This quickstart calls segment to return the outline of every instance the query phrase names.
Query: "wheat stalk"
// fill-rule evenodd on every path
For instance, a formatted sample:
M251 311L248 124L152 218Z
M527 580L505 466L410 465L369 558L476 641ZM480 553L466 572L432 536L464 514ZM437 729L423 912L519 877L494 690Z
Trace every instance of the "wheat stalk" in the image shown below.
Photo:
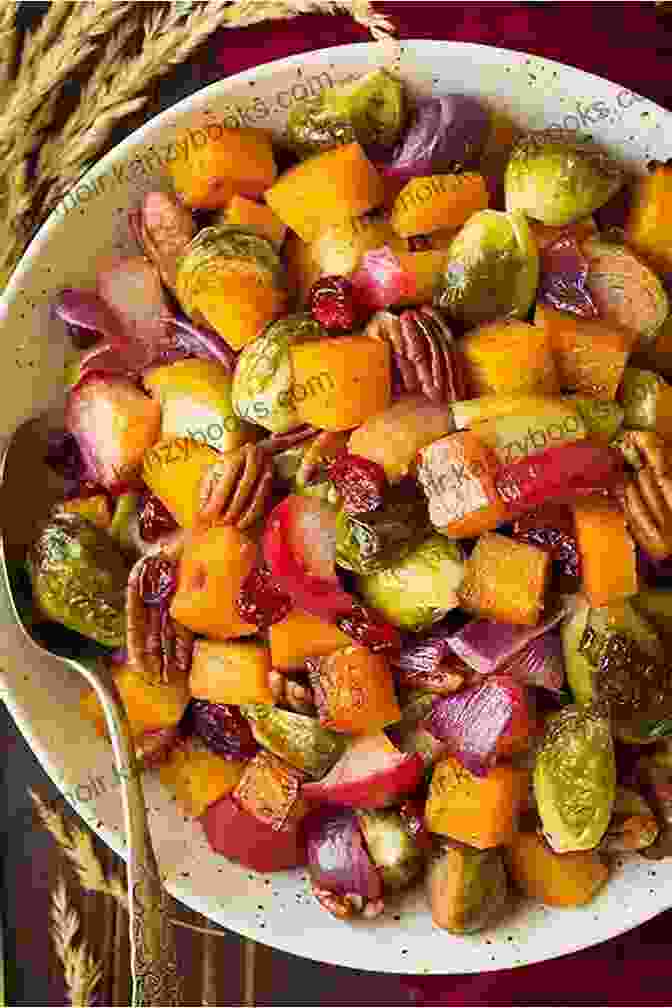
M31 119L48 96L57 89L95 52L99 39L109 33L126 16L132 16L135 3L118 0L90 0L77 4L75 9L65 21L63 31L55 44L32 59L35 64L34 74L28 71L22 85L16 87L0 120L0 153L5 159L11 150L16 136L24 136L31 127Z
M128 907L128 900L125 886L117 876L113 875L108 879L103 870L94 849L90 832L78 826L70 826L69 832L60 813L51 808L31 789L30 794L43 823L55 839L71 863L83 888L90 892L97 892L113 897L124 906Z
M38 28L31 32L27 32L24 41L20 68L16 80L16 86L22 86L33 76L37 62L56 39L60 30L68 16L74 12L76 5L70 0L52 0L47 9Z
M69 904L65 881L60 877L52 897L51 918L51 936L59 959L63 965L66 985L70 996L70 1003L74 1006L89 1006L92 1002L92 996L103 975L102 968L90 953L84 939L78 945L75 940L80 928L80 919L78 914Z
M9 88L12 77L18 50L19 33L16 21L17 7L15 0L0 0L0 103Z
M386 16L375 11L370 0L346 0L339 2L332 0L237 0L230 5L227 21L228 27L240 27L252 25L271 18L289 18L308 13L336 14L342 12L349 13L357 23L367 28L376 41L388 39L395 29L392 23Z

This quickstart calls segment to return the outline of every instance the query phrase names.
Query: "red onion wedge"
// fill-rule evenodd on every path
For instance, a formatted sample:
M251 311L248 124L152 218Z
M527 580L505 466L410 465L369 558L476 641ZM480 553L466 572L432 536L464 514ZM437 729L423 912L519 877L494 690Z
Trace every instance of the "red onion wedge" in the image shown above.
M213 360L221 364L228 372L232 374L236 361L236 353L217 332L209 328L195 325L187 319L165 312L161 316L161 321L175 330L173 337L175 350L187 355Z
M55 316L68 325L94 332L103 340L116 343L123 339L123 323L117 314L97 292L87 290L66 288L59 293L52 303L52 310Z
M564 684L565 673L562 644L559 631L551 630L532 640L502 669L503 673L509 675L517 681L526 685L544 688L552 692L558 693Z
M490 675L503 666L533 640L558 624L566 612L562 608L551 617L534 627L527 627L482 619L476 619L469 622L460 630L450 636L447 641L449 648L471 668L483 676Z
M352 810L323 807L310 812L304 823L307 840L307 849L309 872L314 890L321 904L330 910L329 896L336 897L333 904L344 909L337 916L345 916L354 909L372 917L372 910L382 907L382 882L366 848L356 814Z
M485 776L494 764L498 755L507 755L519 749L530 736L530 720L525 689L508 676L498 675L489 678L479 685L448 697L436 699L426 722L429 729L435 737L449 744L452 752L469 771L478 776Z

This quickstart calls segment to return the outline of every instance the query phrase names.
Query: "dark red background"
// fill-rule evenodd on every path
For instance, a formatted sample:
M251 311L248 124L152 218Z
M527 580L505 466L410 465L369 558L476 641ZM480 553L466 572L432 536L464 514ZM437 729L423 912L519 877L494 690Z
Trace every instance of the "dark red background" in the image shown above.
M388 2L375 5L396 23L400 37L433 38L493 44L553 58L608 78L672 108L672 14L661 16L654 3L522 3ZM414 996L418 1003L457 1005L670 1005L670 934L672 915L670 911L631 933L570 957L513 970L485 973L479 976L450 976L422 979L408 978L400 981L404 986L402 1001ZM347 17L307 15L289 22L261 25L221 34L221 43L215 52L211 50L202 67L208 79L240 71L266 61L330 45L366 40L368 35Z

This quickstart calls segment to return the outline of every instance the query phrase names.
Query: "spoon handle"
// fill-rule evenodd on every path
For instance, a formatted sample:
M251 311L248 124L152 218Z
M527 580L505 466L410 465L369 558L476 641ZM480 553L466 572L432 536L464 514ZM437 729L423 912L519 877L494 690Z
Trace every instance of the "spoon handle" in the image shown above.
M135 751L125 710L120 700L106 683L96 676L95 688L104 710L119 779L127 840L127 869L132 976L133 980L132 1006L165 1006L170 1007L182 1005L173 926L170 922L170 899L162 884L150 836L140 771L135 756Z

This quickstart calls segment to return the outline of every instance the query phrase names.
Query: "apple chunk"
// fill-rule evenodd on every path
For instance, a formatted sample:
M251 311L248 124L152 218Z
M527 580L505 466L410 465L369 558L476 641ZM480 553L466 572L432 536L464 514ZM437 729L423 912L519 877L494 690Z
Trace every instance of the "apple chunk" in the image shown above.
M290 494L270 513L262 540L264 557L275 579L290 596L296 607L333 622L352 611L353 597L341 588L336 572L335 557L336 535L336 512L327 504L315 498Z
M381 808L393 804L416 789L423 771L423 760L419 754L401 753L391 742L383 732L356 738L341 758L322 780L303 784L302 794L309 799L354 807L369 808Z

